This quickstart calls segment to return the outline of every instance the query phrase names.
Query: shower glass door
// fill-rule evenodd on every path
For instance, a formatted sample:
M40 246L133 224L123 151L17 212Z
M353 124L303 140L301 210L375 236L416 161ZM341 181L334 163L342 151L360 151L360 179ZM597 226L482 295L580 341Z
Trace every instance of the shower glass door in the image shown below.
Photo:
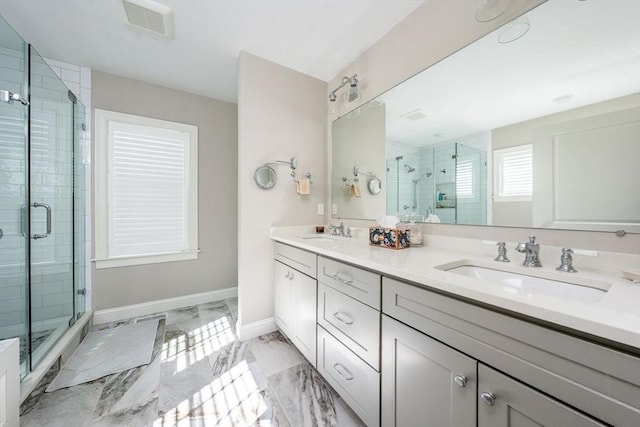
M30 46L31 87L30 106L30 209L31 289L30 302L32 367L36 366L75 320L74 309L74 272L73 263L74 251L73 220L74 196L73 192L74 116L74 103L67 88L35 50Z
M22 379L28 372L30 363L29 358L28 319L29 241L24 230L22 213L26 213L23 208L28 202L28 165L27 140L28 108L20 102L0 102L0 340L17 337L20 341L20 374ZM0 90L19 95L23 99L27 99L27 68L26 45L16 32L0 17Z
M456 144L456 224L487 225L487 167L486 162L487 152L461 144Z

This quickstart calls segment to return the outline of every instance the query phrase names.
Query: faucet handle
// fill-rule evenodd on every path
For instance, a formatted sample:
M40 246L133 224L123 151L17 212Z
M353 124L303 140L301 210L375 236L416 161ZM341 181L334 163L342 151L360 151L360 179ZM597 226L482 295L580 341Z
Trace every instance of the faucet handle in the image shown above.
M500 262L510 262L510 261L507 256L506 251L506 243L503 241L499 241L501 242L497 242L498 250L498 256L493 260Z
M536 237L534 235L530 235L529 238L529 243L532 244L536 244Z
M578 271L572 267L572 258L573 250L569 248L562 248L561 265L556 268L558 271L574 273Z

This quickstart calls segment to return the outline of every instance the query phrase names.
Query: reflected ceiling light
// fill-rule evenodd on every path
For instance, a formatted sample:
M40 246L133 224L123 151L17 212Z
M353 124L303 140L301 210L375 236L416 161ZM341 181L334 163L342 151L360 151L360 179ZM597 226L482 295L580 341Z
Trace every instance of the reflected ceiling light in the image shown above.
M475 17L476 21L481 22L488 22L497 18L503 14L506 10L510 4L510 0L477 0L476 5L476 13Z
M438 138L444 137L445 134L443 133L436 133L432 135L435 137Z
M498 42L502 44L510 43L522 37L529 31L530 27L530 23L528 18L526 14L523 15L504 25L500 30L498 37Z
M373 100L372 100L366 104L368 108L373 109L377 109L383 106L384 104L383 102L375 99Z

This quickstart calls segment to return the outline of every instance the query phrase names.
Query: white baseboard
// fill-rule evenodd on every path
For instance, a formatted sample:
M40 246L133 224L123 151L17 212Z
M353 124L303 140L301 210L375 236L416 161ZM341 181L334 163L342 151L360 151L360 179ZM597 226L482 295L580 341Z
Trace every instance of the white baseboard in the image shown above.
M277 326L273 317L244 325L242 325L239 323L236 324L236 334L239 340L243 341L260 336L261 335L276 331L277 330Z
M100 324L142 316L148 315L193 305L237 297L237 287L232 287L213 291L159 300L102 310L94 311L93 324Z

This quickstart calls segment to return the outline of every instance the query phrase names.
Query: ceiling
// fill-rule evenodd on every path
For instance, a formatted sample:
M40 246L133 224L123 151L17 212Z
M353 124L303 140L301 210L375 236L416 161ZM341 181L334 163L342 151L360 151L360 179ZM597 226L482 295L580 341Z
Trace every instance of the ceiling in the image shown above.
M634 93L640 92L640 0L559 0L547 2L526 14L530 24L530 30L519 39L507 44L498 43L499 29L458 52L377 98L376 101L386 104L387 140L413 147L419 147L447 141L534 118ZM416 118L415 113L423 113L417 121L406 117Z
M41 55L94 69L232 102L237 102L237 56L243 50L325 81L332 78L423 2L416 0L190 0L156 0L172 9L174 20L174 38L165 38L128 25L122 2L118 0L0 0L0 13L26 41L34 45Z

